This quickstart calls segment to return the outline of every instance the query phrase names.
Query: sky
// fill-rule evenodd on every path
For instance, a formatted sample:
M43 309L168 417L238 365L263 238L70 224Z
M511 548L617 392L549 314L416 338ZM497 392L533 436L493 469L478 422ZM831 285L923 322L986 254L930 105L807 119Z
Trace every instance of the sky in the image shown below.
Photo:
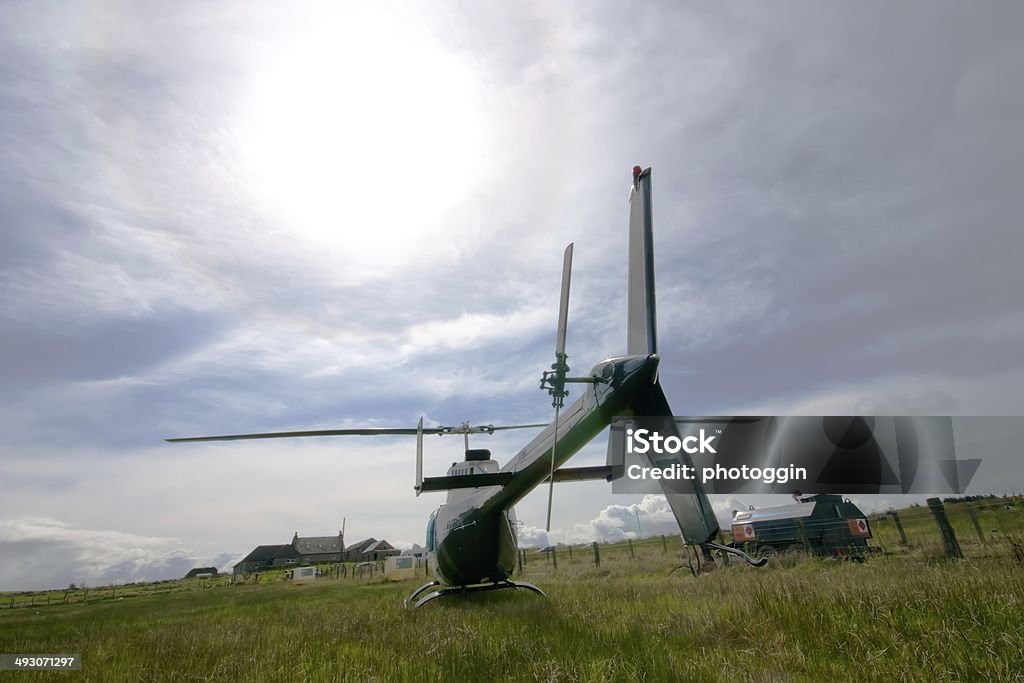
M171 445L164 437L328 427L441 425L548 421L553 411L537 380L553 359L562 247L576 242L568 342L569 362L579 372L624 349L627 194L632 165L652 166L662 381L676 415L797 414L1023 415L1024 411L1024 236L1020 224L1024 152L1024 53L1021 4L792 2L769 7L742 3L246 3L228 2L11 4L0 15L0 591L170 578L207 563L226 568L256 545L289 542L293 534L371 536L404 545L421 542L427 515L443 498L413 495L414 443L408 438L361 438ZM518 506L525 543L618 539L676 529L663 498L613 495L606 483L565 484L556 490L552 534L543 533L546 492L537 490ZM978 472L969 492L1001 494L1024 488L1024 466ZM461 439L433 437L426 443L426 472L439 475L461 455ZM510 432L473 440L504 462L530 438ZM606 441L600 436L572 464L602 464ZM721 519L745 501L714 498ZM866 508L883 509L897 501L860 498Z

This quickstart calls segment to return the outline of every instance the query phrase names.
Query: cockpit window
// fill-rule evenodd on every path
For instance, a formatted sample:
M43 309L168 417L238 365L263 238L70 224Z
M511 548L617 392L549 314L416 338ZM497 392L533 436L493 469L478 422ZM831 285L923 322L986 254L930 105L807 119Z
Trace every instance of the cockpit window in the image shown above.
M437 512L435 511L430 517L427 527L425 544L428 552L433 552L435 549L435 531Z

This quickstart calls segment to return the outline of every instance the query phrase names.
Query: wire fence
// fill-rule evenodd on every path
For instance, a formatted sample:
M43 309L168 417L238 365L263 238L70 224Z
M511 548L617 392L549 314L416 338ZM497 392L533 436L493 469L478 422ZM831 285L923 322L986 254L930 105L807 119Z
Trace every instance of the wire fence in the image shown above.
M1011 558L1024 565L1024 497L1013 497L946 500L931 499L927 506L917 505L902 510L866 515L867 530L860 529L858 519L801 519L781 520L759 527L756 541L735 540L730 530L723 530L718 542L735 546L754 556L778 556L781 562L786 557L839 557L861 560L872 558L930 561L940 559L993 560ZM736 563L738 559L716 551L711 559L683 546L676 536L656 536L610 544L560 545L543 549L520 549L516 568L520 575L548 573L571 566L588 565L592 568L617 568L629 563L643 569L655 569L679 565L680 560L695 571L712 559L717 564Z
M869 535L863 539L867 552L851 554L858 559L871 558L929 561L940 559L993 560L1011 558L1024 565L1024 496L951 500L930 499L927 506L916 505L896 511L868 515ZM541 549L519 548L513 573L520 576L568 571L656 571L678 568L681 560L694 571L707 558L694 560L694 549L685 547L678 536L658 535L612 543L561 544ZM286 581L291 579L292 568L277 568L243 575L223 574L213 577L94 587L72 586L62 590L29 591L0 593L0 610L98 603L174 593L183 593ZM849 540L837 540L839 532L848 529L849 520L806 520L799 523L797 541L784 544L768 537L749 543L738 543L726 529L717 540L726 544L734 544L757 556L769 548L794 557L834 555L836 549L850 548ZM318 565L316 582L378 583L387 580L383 561ZM425 562L418 561L410 579L425 578L429 572ZM737 560L718 553L715 561L726 565Z
M891 555L923 555L927 557L961 557L971 559L981 559L1011 556L1024 561L1024 498L977 499L966 501L946 501L940 508L921 506L871 516L873 542L885 553Z
M7 592L0 594L0 609L30 608L103 602L121 599L151 596L162 594L209 590L230 584L230 576L222 575L205 579L188 579L126 584L118 584L90 587L73 585L65 589L33 591Z

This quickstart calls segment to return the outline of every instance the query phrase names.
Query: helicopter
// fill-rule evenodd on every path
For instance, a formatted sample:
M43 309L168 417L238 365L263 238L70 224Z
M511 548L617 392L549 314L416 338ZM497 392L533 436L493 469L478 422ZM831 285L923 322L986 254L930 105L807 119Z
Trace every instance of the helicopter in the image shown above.
M187 442L353 435L413 435L417 436L415 494L447 490L447 500L430 515L426 530L427 561L434 579L418 587L405 601L405 607L417 608L446 595L520 587L544 596L539 586L512 578L518 547L514 506L539 485L548 484L547 527L550 531L554 482L613 479L613 466L565 468L561 466L619 417L630 417L639 428L653 419L664 434L665 424L674 429L671 409L660 384L655 297L651 169L634 166L629 196L627 355L603 359L584 377L570 377L565 349L573 244L567 246L563 255L561 291L554 363L542 375L539 386L551 396L554 418L550 424L424 427L422 417L415 428L332 429L174 438L168 442ZM739 556L754 566L763 566L764 558L755 560L739 550L713 542L720 528L705 491L698 481L691 481L690 492L664 491L686 544L702 549L707 558L713 549ZM423 436L431 434L463 434L466 448L464 461L453 463L444 477L423 477ZM542 431L502 466L487 449L469 449L469 434L491 434L499 430L543 427ZM583 386L582 394L566 408L569 383ZM689 456L681 452L681 463L692 466Z

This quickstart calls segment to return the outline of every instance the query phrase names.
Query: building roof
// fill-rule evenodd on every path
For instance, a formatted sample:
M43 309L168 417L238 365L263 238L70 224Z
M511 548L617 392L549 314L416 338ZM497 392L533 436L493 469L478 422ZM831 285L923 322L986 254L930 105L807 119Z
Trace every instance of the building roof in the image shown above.
M369 552L389 550L393 550L393 547L385 540L379 540L381 541L376 541L363 549L362 552Z
M304 555L324 553L338 553L342 550L340 536L321 536L319 537L295 537L292 544L299 553Z
M278 557L299 557L299 553L288 543L283 545L264 545L258 546L239 562L241 563L258 562L269 562Z
M199 574L210 574L215 576L219 574L217 567L196 567L189 571L185 578L190 578L194 577Z
M354 543L346 548L346 551L354 551L365 552L367 546L374 544L379 542L373 537Z

